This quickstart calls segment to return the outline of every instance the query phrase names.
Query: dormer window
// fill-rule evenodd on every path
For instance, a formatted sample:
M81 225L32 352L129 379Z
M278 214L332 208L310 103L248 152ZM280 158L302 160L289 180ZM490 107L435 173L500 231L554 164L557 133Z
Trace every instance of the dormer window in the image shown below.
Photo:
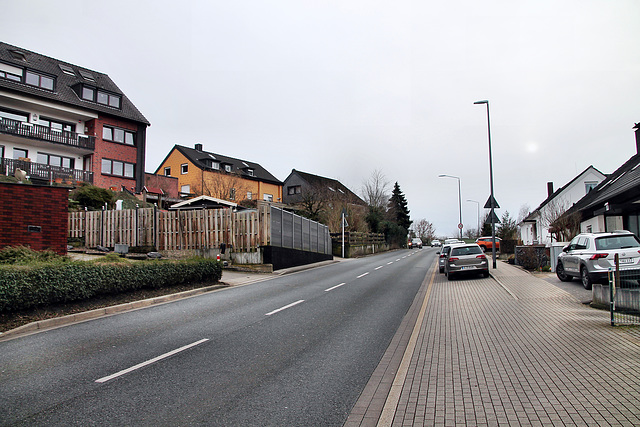
M254 175L255 177L254 173L254 169L247 169L247 173L248 175L253 177Z
M232 165L228 164L224 164L226 165L224 167L226 172L231 172L232 170Z
M0 78L4 78L10 80L21 82L24 74L24 70L22 68L0 62Z
M111 93L88 86L83 85L81 95L82 99L94 102L119 109L121 105L121 96L116 94Z
M54 87L54 79L51 77L37 73L33 71L27 71L25 78L25 83L29 85L39 87L46 90L53 91Z

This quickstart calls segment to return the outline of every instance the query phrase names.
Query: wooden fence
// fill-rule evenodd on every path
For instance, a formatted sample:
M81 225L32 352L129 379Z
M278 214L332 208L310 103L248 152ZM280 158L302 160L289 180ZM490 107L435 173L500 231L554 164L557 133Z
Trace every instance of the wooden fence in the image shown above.
M355 246L378 245L382 245L386 243L384 234L378 233L352 232L347 231L344 233L345 243ZM331 233L331 238L335 241L342 242L342 233Z
M219 248L222 243L233 246L234 251L245 252L255 251L258 247L270 244L270 211L267 206L254 211L234 212L230 209L192 210L164 211L152 208L124 210L82 211L69 213L69 237L83 239L86 247L95 247L99 245L112 248L117 244L124 244L133 247L141 246L154 247L158 250L185 250Z

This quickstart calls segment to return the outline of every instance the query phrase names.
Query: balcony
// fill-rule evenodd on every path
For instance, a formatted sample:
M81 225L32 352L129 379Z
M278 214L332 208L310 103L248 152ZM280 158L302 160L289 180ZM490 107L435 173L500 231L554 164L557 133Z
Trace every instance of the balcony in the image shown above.
M0 133L4 134L13 135L30 139L55 143L73 147L91 150L95 148L95 136L81 135L75 132L65 131L57 131L44 126L36 125L6 118L0 119Z
M13 176L16 168L18 168L25 171L32 181L60 182L69 183L84 182L93 183L93 173L88 171L74 169L54 166L22 160L18 160L6 158L0 158L0 175Z

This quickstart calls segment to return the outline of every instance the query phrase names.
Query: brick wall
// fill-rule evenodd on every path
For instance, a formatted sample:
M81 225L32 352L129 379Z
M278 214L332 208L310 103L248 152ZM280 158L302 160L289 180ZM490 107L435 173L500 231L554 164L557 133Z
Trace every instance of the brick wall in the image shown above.
M137 164L137 147L141 145L137 134L138 128L136 124L123 120L107 117L101 117L87 122L88 134L95 135L96 139L94 154L92 160L92 169L94 173L94 180L93 184L102 188L111 188L117 191L123 186L130 190L136 191L136 180L117 176L103 175L101 171L102 158L136 164L135 169L137 175L139 167L144 169L144 165ZM105 141L102 138L104 125L112 126L131 131L136 133L136 146L132 146L124 144Z
M28 246L35 250L43 250L50 249L59 254L66 254L68 221L68 203L69 189L62 187L41 186L11 183L0 183L0 249L9 246Z
M171 198L179 198L179 192L178 179L175 177L145 173L145 185L149 187L160 188L165 192L165 196Z

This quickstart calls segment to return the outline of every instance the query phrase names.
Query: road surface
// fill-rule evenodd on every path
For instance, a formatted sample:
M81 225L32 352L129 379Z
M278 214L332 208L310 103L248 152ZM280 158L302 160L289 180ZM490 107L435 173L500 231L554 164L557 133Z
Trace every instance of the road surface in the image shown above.
M425 248L421 250L401 250L338 263L244 286L231 288L171 303L68 326L0 343L0 425L244 425L277 426L342 425L383 354L434 262L435 249Z

